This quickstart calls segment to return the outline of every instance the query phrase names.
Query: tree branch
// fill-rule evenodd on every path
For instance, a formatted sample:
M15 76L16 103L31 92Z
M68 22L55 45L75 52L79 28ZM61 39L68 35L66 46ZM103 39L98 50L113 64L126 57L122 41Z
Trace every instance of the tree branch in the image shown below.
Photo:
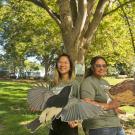
M25 0L31 2L38 6L42 8L44 8L43 4L39 1L35 0Z
M56 14L56 13L51 10L47 5L45 1L46 0L26 0L29 1L42 8L46 10L50 16L54 19L61 29L61 22L57 15Z
M62 36L65 44L69 44L67 45L72 46L70 42L68 42L72 40L72 36L71 34L73 26L72 14L71 13L70 1L68 0L59 0L59 4L58 2L59 6L59 9L61 22L61 26Z
M91 41L91 39L93 35L93 33L94 35L97 29L99 24L100 24L104 10L107 0L99 0L99 2L97 6L94 14L93 19L91 22L91 24L90 22L87 30L84 36L85 39L87 39L87 42ZM88 44L87 43L85 47L87 47Z
M73 34L76 42L80 37L81 35L82 30L83 31L87 16L87 0L79 0L78 3L78 13L77 18L74 29L73 30Z
M127 23L129 29L130 37L131 35L131 40L134 52L135 54L135 46L133 33L131 27L128 17L123 7L121 7L121 9L123 13L126 20L125 20ZM118 0L118 1L121 6L121 2Z
M73 26L72 18L70 5L70 1L64 0L59 0L60 15L62 24L63 26L62 27L66 29L71 31L71 30Z
M44 8L48 13L56 22L61 28L61 22L57 15L54 14L56 13L52 11L48 6L45 1L46 0L41 0L44 6Z
M134 0L130 0L126 2L122 4L121 4L116 8L104 14L103 17L104 17L116 11L120 8L121 8L126 5L132 2L135 2Z
M77 4L77 0L71 0L70 2L71 12L72 16L73 26L75 26L75 21L76 23L78 9Z
M87 29L91 18L93 8L96 1L97 0L88 0L87 9L87 14L88 12L87 16L84 28L81 36L83 37L85 32L86 32Z

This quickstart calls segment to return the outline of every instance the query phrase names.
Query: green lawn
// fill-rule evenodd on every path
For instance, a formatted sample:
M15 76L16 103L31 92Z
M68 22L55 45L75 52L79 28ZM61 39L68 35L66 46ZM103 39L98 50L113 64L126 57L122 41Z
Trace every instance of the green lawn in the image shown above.
M29 111L28 110L26 98L27 96L27 92L30 87L30 84L26 83L15 82L7 81L0 81L0 135L28 135L30 134L28 130L26 129L24 125L29 121L36 117L36 114L33 114ZM48 130L44 127L45 128L42 128L36 132L36 135L47 135Z
M37 113L32 113L28 110L27 101L27 94L28 90L31 86L31 83L25 82L6 81L4 81L0 80L0 135L28 135L30 134L28 130L25 128L25 124L29 123L28 122L36 117ZM38 129L37 132L33 134L35 135L47 135L48 133L48 128L46 127L41 127L39 131ZM129 108L125 111L131 112L135 112L135 108L131 107L133 108ZM83 135L81 128L80 130L80 135ZM112 81L111 84L112 82L114 83L116 81Z
M120 79L112 77L105 77L106 80L112 85L114 85L125 80L129 79L130 80L134 78L130 78Z

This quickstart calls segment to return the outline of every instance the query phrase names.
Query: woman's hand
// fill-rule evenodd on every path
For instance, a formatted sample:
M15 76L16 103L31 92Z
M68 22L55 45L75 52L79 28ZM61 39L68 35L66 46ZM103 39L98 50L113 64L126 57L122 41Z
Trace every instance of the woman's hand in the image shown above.
M74 121L69 121L68 124L71 128L74 128L78 126L78 121L76 120Z
M116 99L114 99L108 104L108 108L111 109L115 109L119 107L120 107L120 101Z
M101 104L101 108L103 108L103 110L107 110L114 109L114 110L118 108L119 106L120 108L120 103L117 99L113 99L110 103L105 103Z

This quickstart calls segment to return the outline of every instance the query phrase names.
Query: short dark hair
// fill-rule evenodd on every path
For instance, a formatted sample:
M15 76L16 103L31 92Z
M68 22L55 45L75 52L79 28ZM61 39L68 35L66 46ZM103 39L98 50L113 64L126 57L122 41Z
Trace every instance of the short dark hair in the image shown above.
M65 53L62 54L57 58L56 63L56 68L58 72L60 79L61 77L61 75L58 70L58 63L61 57L67 57L69 61L70 65L69 76L70 80L72 78L73 68L73 64L71 59L69 55Z
M90 68L86 71L85 78L94 74L94 71L93 73L94 66L97 60L101 59L105 61L105 62L107 66L107 62L104 57L100 56L96 56L92 58L90 64Z

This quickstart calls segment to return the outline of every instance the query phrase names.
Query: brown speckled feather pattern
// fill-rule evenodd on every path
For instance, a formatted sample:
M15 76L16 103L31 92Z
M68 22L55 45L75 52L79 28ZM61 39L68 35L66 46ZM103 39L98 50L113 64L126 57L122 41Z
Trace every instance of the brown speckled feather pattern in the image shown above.
M115 98L119 99L124 105L131 105L135 106L135 80L126 80L113 86L112 87L109 91L111 95Z

